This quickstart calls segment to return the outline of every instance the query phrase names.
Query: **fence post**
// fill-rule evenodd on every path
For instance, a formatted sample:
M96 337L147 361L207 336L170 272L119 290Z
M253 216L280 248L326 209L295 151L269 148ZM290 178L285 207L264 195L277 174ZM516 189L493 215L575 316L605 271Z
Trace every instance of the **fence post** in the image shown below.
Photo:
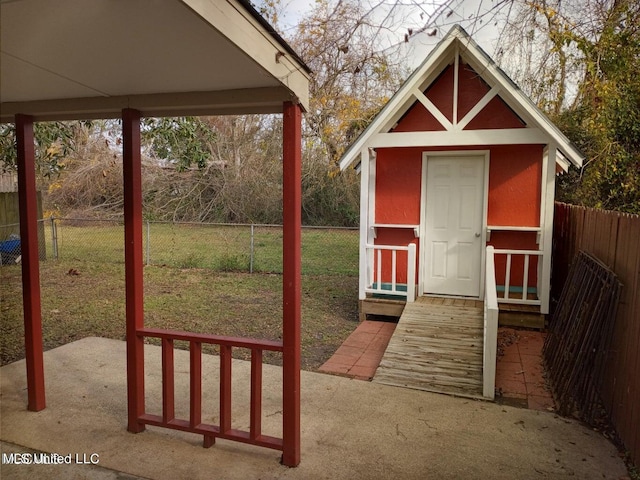
M51 224L52 245L53 255L56 260L58 259L58 253L57 232L57 228L55 220L56 220L54 216L52 214L50 218Z
M146 225L146 265L149 266L150 264L150 222L151 221L147 220Z
M251 224L250 245L250 260L249 273L253 273L254 257L254 226L255 225Z

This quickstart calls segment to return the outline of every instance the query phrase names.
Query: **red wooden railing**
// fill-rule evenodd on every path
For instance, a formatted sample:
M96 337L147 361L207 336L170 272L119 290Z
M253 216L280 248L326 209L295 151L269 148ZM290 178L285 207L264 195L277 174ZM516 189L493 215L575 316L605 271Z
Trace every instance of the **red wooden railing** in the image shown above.
M143 413L138 418L138 423L151 425L200 434L204 437L203 446L207 448L215 443L216 437L283 451L283 439L262 434L262 361L263 351L283 352L282 342L220 336L147 328L137 330L138 338L160 338L162 346L162 415ZM232 428L231 408L232 400L232 348L242 348L251 350L251 381L250 423L249 432ZM202 344L219 345L220 370L219 401L219 426L202 422ZM189 341L190 361L190 397L189 419L175 418L174 341ZM283 411L283 418L288 413Z

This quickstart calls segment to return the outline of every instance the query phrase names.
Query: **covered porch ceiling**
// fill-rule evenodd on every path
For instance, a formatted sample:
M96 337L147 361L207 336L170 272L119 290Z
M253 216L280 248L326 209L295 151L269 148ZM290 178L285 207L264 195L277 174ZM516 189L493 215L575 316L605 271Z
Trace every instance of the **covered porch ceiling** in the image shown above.
M207 115L282 112L284 101L291 101L307 109L309 69L288 45L273 30L246 0L0 0L1 37L0 108L2 122L13 122L16 113L30 115L37 121L120 117L123 108L138 109L143 116Z

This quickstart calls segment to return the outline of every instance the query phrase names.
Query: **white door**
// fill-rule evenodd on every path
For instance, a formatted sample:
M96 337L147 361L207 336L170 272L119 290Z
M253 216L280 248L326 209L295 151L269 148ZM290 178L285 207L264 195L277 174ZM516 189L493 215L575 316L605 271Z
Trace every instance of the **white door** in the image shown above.
M424 293L479 297L480 293L482 246L484 163L484 156L447 156L437 157L429 156L427 160L426 177L426 203L424 223L425 227L425 246L423 260Z

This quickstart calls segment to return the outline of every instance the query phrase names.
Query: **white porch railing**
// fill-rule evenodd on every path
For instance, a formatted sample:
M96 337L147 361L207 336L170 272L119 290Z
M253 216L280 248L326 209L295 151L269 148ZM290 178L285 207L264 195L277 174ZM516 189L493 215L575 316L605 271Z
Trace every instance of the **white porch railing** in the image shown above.
M495 277L494 249L491 245L486 248L486 258L484 304L484 332L483 355L483 397L494 400L495 396L495 384L497 353L498 314L499 314L496 282Z
M365 292L375 294L401 296L406 296L407 302L414 302L416 297L416 286L415 282L416 264L416 245L412 243L407 246L397 246L365 244L365 254L367 258ZM397 266L397 253L403 251L407 251L407 278L406 291L398 288L401 284L398 283L397 278L398 271ZM383 251L391 251L391 281L384 284L386 288L383 288L382 274L383 268Z
M500 297L498 297L498 302L503 303L520 304L537 305L541 305L541 301L539 295L541 285L537 285L538 299L528 299L530 257L535 256L539 258L538 263L540 267L542 259L543 252L536 250L495 249L492 250L495 255L506 255L505 280L504 291ZM519 299L510 294L512 257L516 256L524 256L523 276L521 284L522 288L522 294ZM538 278L540 278L540 272L538 272ZM490 262L487 257L487 264Z

